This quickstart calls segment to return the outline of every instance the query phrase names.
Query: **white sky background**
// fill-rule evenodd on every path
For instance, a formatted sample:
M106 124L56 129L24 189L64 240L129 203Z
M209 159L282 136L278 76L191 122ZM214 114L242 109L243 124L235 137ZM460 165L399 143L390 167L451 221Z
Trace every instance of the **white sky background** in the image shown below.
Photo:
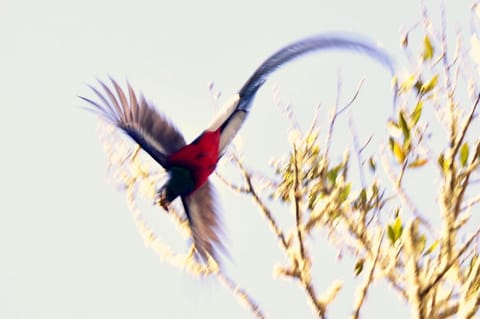
M232 3L225 1L170 2L162 1L40 1L2 0L0 7L0 73L3 149L0 159L1 174L0 193L0 318L246 318L251 314L236 302L229 292L213 280L196 279L162 262L143 242L136 229L122 193L114 189L106 176L106 158L97 139L97 119L79 107L83 104L76 96L91 94L85 84L109 74L121 81L127 79L170 117L190 141L204 128L214 114L208 84L212 80L222 92L222 101L237 91L261 62L280 47L300 38L329 30L354 31L377 39L402 62L399 42L401 25L412 26L419 18L419 4L415 1L244 1ZM318 54L289 65L274 76L259 93L251 115L241 132L245 160L248 166L265 172L268 160L287 152L286 123L273 104L272 89L277 85L283 101L290 103L305 126L319 102L327 111L335 101L337 72L340 68L343 77L342 100L347 102L362 76L368 80L356 106L360 110L355 124L384 132L382 126L391 111L390 79L382 68L363 57L343 54ZM272 279L272 264L284 258L268 226L250 200L220 190L219 195L227 228L232 262L227 264L228 271L257 301L269 318L312 318L312 312L302 289L293 282ZM345 290L329 311L330 318L345 318L351 311L353 300L352 260L345 258L337 261L335 249L323 245L323 238L311 249L322 255L322 262L315 265L317 290L324 291L334 277L344 280ZM376 285L364 310L365 318L406 318L410 311L388 288ZM447 7L452 31L459 25L467 32L471 1L460 0ZM343 154L343 140L335 152Z

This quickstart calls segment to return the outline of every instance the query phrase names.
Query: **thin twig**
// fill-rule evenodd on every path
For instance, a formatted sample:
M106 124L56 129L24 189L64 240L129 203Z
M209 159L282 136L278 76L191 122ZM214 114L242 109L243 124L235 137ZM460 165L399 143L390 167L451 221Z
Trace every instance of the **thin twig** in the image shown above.
M339 101L338 103L339 98L339 94L337 94L337 102L334 106L332 117L330 121L329 128L327 133L326 142L326 148L325 155L323 156L327 157L331 146L331 142L333 133L333 129L337 118L339 116L351 106L357 98L364 83L364 79L361 79L352 97L342 108L338 109ZM341 82L340 79L337 85L337 92L341 87Z
M255 317L260 319L264 319L265 317L258 304L249 295L245 290L240 288L231 278L221 271L217 272L217 277L220 282L232 292L239 301L239 302L244 304L255 316Z
M251 176L242 163L236 156L232 157L239 168L245 180L247 193L251 195L256 203L259 207L264 215L267 219L274 232L285 250L288 250L289 246L281 229L277 224L268 208L261 199L257 193L252 183Z
M424 296L429 293L432 288L435 287L453 265L458 262L459 259L465 252L470 246L470 245L473 241L480 233L480 228L478 228L476 232L472 235L458 251L455 257L451 259L451 261L446 265L444 267L429 284L425 286L425 288L421 291L421 295Z
M302 217L300 209L300 203L302 196L301 190L299 188L299 171L297 159L297 150L295 144L293 146L294 177L293 194L293 198L296 222L297 237L301 259L304 260L305 258L305 251L303 237L303 224Z
M427 229L431 234L434 234L434 229L431 225L426 218L423 217L413 203L410 197L405 191L402 186L398 184L398 179L395 179L395 175L391 166L388 162L385 155L385 147L384 145L380 151L382 155L380 156L381 160L383 166L387 176L391 184L395 189L400 199L410 210L413 214Z
M452 157L455 157L459 150L462 144L468 130L471 124L475 114L477 108L480 101L480 94L479 94L476 99L474 104L464 125L461 132L460 136L454 147L452 151Z
M373 277L375 271L380 252L381 245L384 237L384 231L382 231L376 251L374 255L374 259L372 264L368 275L363 285L360 289L360 293L356 300L354 307L354 311L352 317L354 319L358 319L360 316L360 310L364 302L368 292L368 288L372 285Z

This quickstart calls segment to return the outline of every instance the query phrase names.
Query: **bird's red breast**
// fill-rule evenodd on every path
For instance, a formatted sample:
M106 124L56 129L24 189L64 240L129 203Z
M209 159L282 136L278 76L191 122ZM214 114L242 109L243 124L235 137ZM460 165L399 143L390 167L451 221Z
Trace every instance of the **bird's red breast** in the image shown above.
M179 166L184 167L190 170L195 180L195 186L194 191L204 184L215 168L218 160L219 154L220 128L214 131L205 131L193 142L185 146L168 157L168 161L171 166Z

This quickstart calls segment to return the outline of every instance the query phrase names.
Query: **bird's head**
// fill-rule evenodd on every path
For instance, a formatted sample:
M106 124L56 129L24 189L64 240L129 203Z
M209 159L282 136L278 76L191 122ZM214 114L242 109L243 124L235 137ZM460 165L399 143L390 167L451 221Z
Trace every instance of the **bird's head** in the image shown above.
M174 166L169 169L168 172L169 177L164 185L160 189L158 192L159 204L166 210L168 210L168 205L179 196L189 195L195 188L195 182L191 172L187 169L183 167L178 167Z

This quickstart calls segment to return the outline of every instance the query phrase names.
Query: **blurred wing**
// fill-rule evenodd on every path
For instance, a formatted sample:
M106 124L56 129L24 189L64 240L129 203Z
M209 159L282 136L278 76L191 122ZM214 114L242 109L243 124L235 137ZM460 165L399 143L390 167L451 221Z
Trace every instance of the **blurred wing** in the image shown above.
M214 188L210 181L208 181L190 195L182 197L182 201L186 214L188 218L196 251L203 261L207 261L209 255L218 262L218 250L225 250L224 246L221 241L222 229L218 209L215 199L215 193Z
M168 119L156 110L153 105L149 104L143 96L137 97L129 83L128 86L128 98L117 83L112 78L112 82L114 89L113 93L107 85L100 81L99 82L103 89L103 94L98 90L90 85L90 87L98 98L99 102L83 97L79 97L94 106L94 110L109 122L115 125L124 131L136 142L154 159L164 167L166 167L167 163L166 159L168 155L177 151L186 144L183 136Z

